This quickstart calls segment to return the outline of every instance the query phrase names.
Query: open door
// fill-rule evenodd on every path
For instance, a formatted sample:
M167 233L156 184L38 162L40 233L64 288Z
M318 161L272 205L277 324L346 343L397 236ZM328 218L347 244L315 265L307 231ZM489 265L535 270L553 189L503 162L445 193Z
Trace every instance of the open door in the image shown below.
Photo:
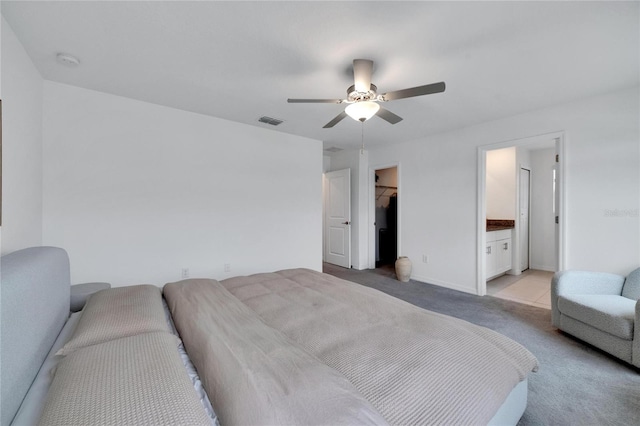
M519 198L520 208L519 227L520 260L519 269L521 273L530 268L529 267L529 243L530 221L529 211L530 207L530 170L524 168L520 168L520 187Z
M564 246L562 240L564 223L561 224L560 217L562 214L563 194L560 193L563 189L562 174L560 166L560 157L563 155L561 142L560 138L555 138L555 162L552 170L553 210L555 226L555 247L557 248L555 270L558 271L564 270Z
M351 267L351 247L350 184L350 169L341 170L325 173L325 261L329 263L347 268Z

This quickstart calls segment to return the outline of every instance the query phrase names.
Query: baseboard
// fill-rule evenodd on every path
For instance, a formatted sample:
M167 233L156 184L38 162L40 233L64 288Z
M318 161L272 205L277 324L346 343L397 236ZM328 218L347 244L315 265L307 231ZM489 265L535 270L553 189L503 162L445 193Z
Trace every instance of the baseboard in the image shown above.
M555 270L555 266L530 264L530 269L539 270L550 272L555 272L556 268Z
M472 288L461 286L457 284L439 280L431 278L423 277L415 275L412 275L411 278L413 280L428 284L431 284L466 293L477 295L476 287Z

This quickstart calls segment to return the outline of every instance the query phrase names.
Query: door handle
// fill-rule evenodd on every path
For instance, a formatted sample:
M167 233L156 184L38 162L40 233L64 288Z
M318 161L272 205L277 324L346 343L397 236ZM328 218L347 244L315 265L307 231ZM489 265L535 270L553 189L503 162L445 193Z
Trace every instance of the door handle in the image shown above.
M347 222L342 222L342 224L349 225L350 225L350 221L345 221Z

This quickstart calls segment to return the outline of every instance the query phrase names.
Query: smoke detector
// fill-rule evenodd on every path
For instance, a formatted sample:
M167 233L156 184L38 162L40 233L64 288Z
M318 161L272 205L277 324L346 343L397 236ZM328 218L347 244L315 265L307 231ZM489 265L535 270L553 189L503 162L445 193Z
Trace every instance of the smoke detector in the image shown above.
M64 65L68 67L74 68L78 66L79 66L80 62L78 58L77 58L72 55L64 53L57 53L56 58L57 62Z

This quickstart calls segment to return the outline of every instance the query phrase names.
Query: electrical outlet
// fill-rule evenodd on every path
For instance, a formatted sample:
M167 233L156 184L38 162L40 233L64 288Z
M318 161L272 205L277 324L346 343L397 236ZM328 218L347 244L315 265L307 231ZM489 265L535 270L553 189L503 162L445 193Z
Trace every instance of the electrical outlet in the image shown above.
M225 263L224 266L224 272L230 272L231 270L231 264L229 263Z
M181 277L184 278L189 278L189 269L187 268L182 268L181 273Z
M423 253L422 259L423 263L427 264L429 263L429 259L428 255L424 254Z

